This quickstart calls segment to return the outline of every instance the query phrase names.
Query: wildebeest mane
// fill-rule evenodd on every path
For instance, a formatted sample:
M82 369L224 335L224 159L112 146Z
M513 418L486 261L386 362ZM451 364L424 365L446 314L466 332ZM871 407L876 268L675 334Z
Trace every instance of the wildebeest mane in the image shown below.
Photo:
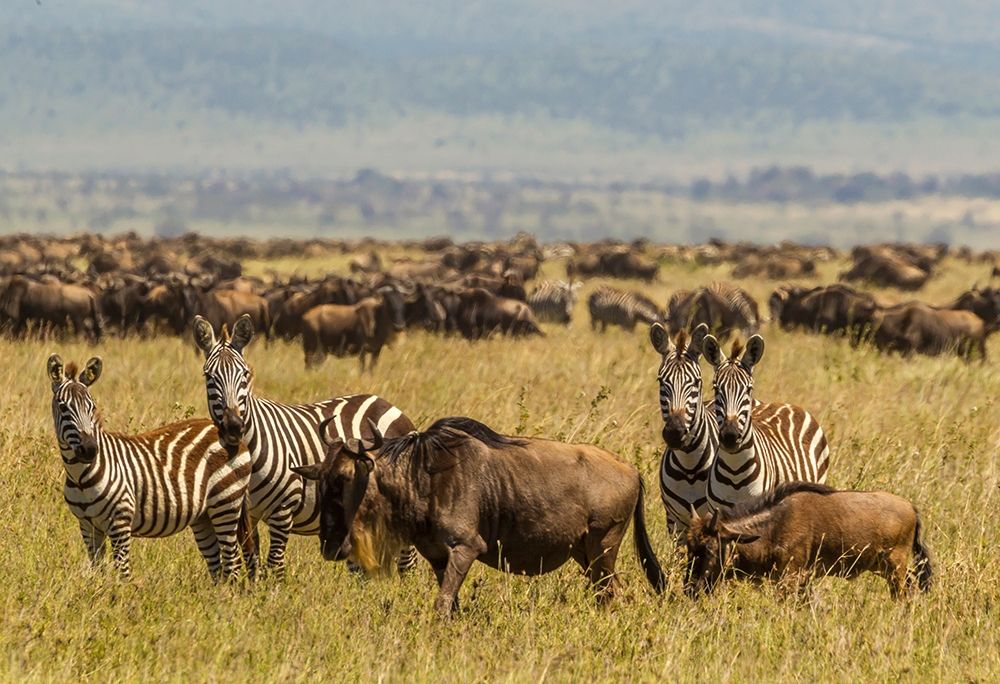
M784 499L794 494L802 492L809 492L824 495L835 493L839 491L825 484L801 481L781 483L774 489L758 498L739 504L723 516L723 520L734 520L760 513L777 505Z
M409 454L409 458L418 460L430 472L440 472L448 467L433 466L432 461L448 461L451 468L464 458L457 451L469 438L474 439L492 448L524 445L526 440L501 435L483 423L467 417L446 417L438 420L423 432L413 432L397 438L386 439L378 454L392 464L396 463L404 454ZM442 453L447 454L451 459L433 458Z

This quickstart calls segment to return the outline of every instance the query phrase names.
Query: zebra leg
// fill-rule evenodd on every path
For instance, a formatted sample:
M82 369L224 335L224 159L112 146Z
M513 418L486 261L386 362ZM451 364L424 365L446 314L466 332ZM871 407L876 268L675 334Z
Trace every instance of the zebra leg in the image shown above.
M200 517L192 523L191 528L200 552L204 558L213 581L218 581L220 577L220 546L218 537L210 519L207 514Z
M269 570L274 573L275 577L280 580L284 579L285 571L285 552L292 525L292 507L285 507L271 514L267 521L270 535L269 549L267 563Z
M397 571L401 576L411 571L417 564L418 555L414 546L405 546L400 552L397 558L396 563Z
M105 543L106 536L104 532L96 528L90 521L81 519L79 523L81 534L88 553L88 556L92 566L95 567L103 560L106 548Z
M130 558L131 532L131 518L118 518L113 521L108 532L111 544L113 563L123 579L131 579Z

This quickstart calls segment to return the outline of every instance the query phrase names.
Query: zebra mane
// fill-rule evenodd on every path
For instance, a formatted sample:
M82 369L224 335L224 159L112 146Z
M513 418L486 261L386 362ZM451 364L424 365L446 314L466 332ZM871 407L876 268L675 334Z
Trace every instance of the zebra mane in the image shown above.
M79 368L77 363L73 361L67 363L64 369L64 376L68 379L73 381L77 380L77 376L79 372Z
M802 492L809 492L824 495L828 495L839 491L828 485L802 481L796 481L779 484L774 489L758 498L739 504L728 512L724 512L721 517L724 522L734 521L760 513L772 508L791 495Z
M683 328L677 335L675 344L677 351L678 355L684 354L686 350L687 346L689 342L687 333Z
M744 342L738 338L733 341L729 358L730 360L734 361L739 358L742 353L744 349Z

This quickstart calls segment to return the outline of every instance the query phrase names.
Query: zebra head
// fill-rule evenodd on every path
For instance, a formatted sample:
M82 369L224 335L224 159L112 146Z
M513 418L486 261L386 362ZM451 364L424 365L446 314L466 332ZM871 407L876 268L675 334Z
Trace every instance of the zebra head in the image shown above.
M55 431L65 465L88 465L94 462L98 454L99 421L95 404L88 389L101 375L103 361L98 357L92 357L78 375L76 365L72 363L65 367L59 355L53 354L48 358L47 369L53 390L52 409Z
M207 393L209 414L219 433L220 441L224 447L233 447L239 445L247 428L247 414L252 381L252 371L241 353L254 336L253 324L249 315L245 314L235 322L232 337L223 323L220 336L216 338L214 329L208 321L200 316L196 316L194 322L194 335L197 346L203 351L206 360L203 369Z
M660 408L664 423L663 438L668 447L675 449L686 447L695 435L694 430L700 423L703 412L702 389L702 378L699 360L703 341L708 333L708 326L700 323L692 332L689 339L684 330L677 335L676 343L671 341L665 328L659 323L654 323L650 328L650 338L652 345L663 357L658 373L660 387Z
M721 448L728 452L739 452L750 439L753 379L752 371L763 355L764 341L760 335L753 335L747 342L745 351L739 341L734 342L730 356L726 358L715 336L707 335L703 342L703 350L706 358L715 368L713 385L715 394L714 408L719 429L719 441Z

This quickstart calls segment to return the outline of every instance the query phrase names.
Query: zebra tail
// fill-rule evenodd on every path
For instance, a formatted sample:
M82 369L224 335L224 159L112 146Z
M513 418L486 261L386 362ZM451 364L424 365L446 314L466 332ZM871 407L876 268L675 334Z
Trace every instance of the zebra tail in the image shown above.
M259 553L259 539L256 527L250 513L250 507L249 494L245 492L242 503L237 528L237 539L247 563L248 570L252 579L256 568L256 563Z
M666 579L651 544L646 527L644 509L644 484L639 474L639 492L633 515L634 519L633 529L636 552L647 579L657 594L661 594L666 588Z
M918 586L921 591L926 592L931 589L933 571L930 556L928 550L921 540L921 535L922 527L919 515L917 513L912 549L916 570L916 574Z

